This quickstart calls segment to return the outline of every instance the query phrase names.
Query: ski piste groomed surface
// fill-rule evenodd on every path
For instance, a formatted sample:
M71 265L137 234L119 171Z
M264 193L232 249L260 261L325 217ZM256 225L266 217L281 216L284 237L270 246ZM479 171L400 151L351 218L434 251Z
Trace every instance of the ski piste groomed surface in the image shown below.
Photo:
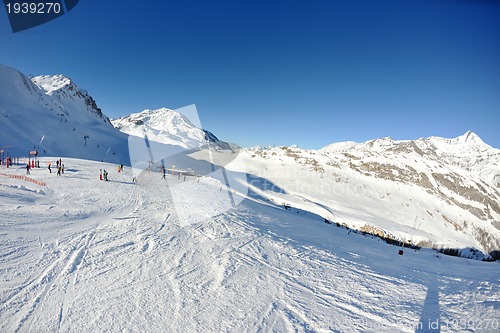
M185 181L169 174L165 181L159 172L142 172L133 183L130 167L118 174L116 165L77 159L63 159L66 171L60 176L48 172L46 158L41 160L41 168L31 170L29 177L44 182L45 186L0 175L0 330L4 332L70 332L74 331L111 332L246 332L267 331L294 332L494 332L499 330L500 306L500 264L439 255L431 250L416 251L405 249L404 255L398 255L398 249L379 240L327 224L317 215L293 208L289 211L252 198L244 198L239 205L212 217L212 211L223 210L215 199L210 206L196 204L226 190L219 181L208 177L190 178ZM188 210L197 216L206 214L207 220L194 222L179 221L177 210ZM25 175L26 169L22 165L0 170L3 174ZM182 182L175 195L186 199L174 201L168 185ZM109 182L99 181L99 169L109 170Z

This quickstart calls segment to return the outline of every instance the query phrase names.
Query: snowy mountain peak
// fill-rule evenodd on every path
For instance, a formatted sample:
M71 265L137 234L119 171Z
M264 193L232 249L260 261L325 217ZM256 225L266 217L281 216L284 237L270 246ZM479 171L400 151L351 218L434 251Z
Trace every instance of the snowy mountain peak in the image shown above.
M467 131L466 133L455 138L450 139L438 137L432 137L422 140L426 147L430 147L439 155L455 161L457 163L464 166L472 167L476 164L476 160L479 159L485 160L492 156L496 156L500 155L500 150L492 147L484 142L478 135L471 131Z
M198 147L205 142L205 133L201 129L196 127L185 117L176 111L166 108L159 108L161 109L151 110L147 109L138 113L133 113L127 116L112 120L113 125L122 132L135 136L142 137L146 134L150 140L168 144L180 145L185 148L193 148Z
M186 117L175 111L167 108L159 108L161 109L151 110L147 109L141 112L132 114L128 116L112 120L113 125L122 132L135 136L142 137L146 134L150 140L168 144L179 145L187 149L198 147L205 143L205 134L202 129L195 127Z
M469 130L464 134L460 136L455 139L456 140L458 144L465 144L481 146L486 146L491 147L485 143L477 134Z
M465 133L455 138L447 139L449 138L435 137L435 136L427 138L426 140L433 142L437 142L436 141L445 143L449 145L468 145L483 146L491 148L490 146L485 143L484 142L478 135L473 132L469 130Z
M153 110L147 109L141 112L132 114L128 116L111 120L113 125L121 131L127 134L135 136L142 137L146 134L149 140L167 144L178 145L186 149L198 148L204 146L209 142L211 146L217 149L232 150L239 147L220 140L212 133L204 129L195 126L189 118L180 112L164 107Z
M469 141L467 140L475 141L480 140L482 143L482 141L475 133L470 130L468 130L465 134L459 137L460 139L464 139L465 142Z
M60 75L43 75L34 77L30 80L44 91L46 95L51 96L61 110L76 109L86 109L91 115L104 122L111 125L109 118L105 116L97 105L94 99L90 96L86 90L81 89L68 77L58 74ZM96 119L90 119L91 122Z
M32 80L34 82L48 94L48 95L52 95L53 92L61 89L67 86L75 86L71 80L71 79L63 75L59 74L60 75L44 75L33 77Z
M384 150L392 147L398 142L396 142L390 137L383 137L385 138L380 138L376 139L366 142L366 146L374 150Z
M188 118L177 112L168 108L162 107L162 108L154 110L147 109L139 113L132 114L126 117L119 118L122 119L128 118L135 121L137 125L142 125L145 123L147 123L149 127L160 130L163 129L171 124L190 127L195 127Z

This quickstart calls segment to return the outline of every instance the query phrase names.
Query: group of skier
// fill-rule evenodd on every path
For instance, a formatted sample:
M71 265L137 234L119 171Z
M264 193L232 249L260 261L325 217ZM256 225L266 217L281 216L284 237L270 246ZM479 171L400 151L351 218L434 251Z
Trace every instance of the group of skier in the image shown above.
M64 164L62 163L62 159L58 159L56 162L57 171L57 175L60 176L62 175L60 174L64 174ZM30 170L31 170L33 166L28 163L27 162L26 169L26 174L31 174ZM50 162L48 162L48 166L47 168L50 174L51 172L52 174L52 163ZM39 161L37 161L36 165L39 169L40 166Z
M61 176L61 174L64 174L65 167L61 159L56 160L57 176ZM99 179L101 180L108 181L108 177L109 173L107 170L101 168L99 171ZM166 180L167 169L163 166L161 170L162 174L162 178ZM183 176L183 180L186 181L186 173L182 172L178 172L178 177L179 181ZM29 162L26 166L26 174L30 174L32 166ZM120 164L117 167L118 174L119 173L123 172L124 168L124 164ZM52 174L52 163L48 162L47 170ZM137 182L137 177L134 173L132 182ZM38 166L39 168L39 163ZM199 183L199 178L198 181Z
M65 173L64 172L65 167L61 159L56 160L57 175L60 176ZM101 168L99 171L99 179L101 180L108 181L108 177L109 173L107 170ZM167 169L163 166L161 170L162 172L162 178L166 180ZM179 181L183 176L183 180L186 181L186 173L180 172L179 171L178 176ZM117 167L118 174L119 173L123 172L124 168L124 164L120 164ZM28 163L26 166L26 174L30 174L30 172L32 165ZM47 170L52 174L52 163L48 162ZM132 182L137 182L137 177L134 173ZM199 178L198 181L199 183Z
M63 164L61 159L60 159L56 161L57 175L60 176L62 172L63 175L64 173L64 164ZM49 172L52 173L51 167L51 163L49 161L48 168Z
M63 175L65 170L65 166L62 162L62 160L60 157L57 161L56 159L56 164L57 176L61 176L62 173ZM101 180L108 181L108 175L109 175L108 171L104 169L100 169L99 172L99 179ZM31 174L31 169L35 166L40 167L39 165L39 161L35 162L26 164L26 174ZM52 162L49 161L47 167L49 173L52 173L53 165L52 167ZM120 164L117 168L118 172L119 173L123 172L124 168L124 164ZM133 181L135 182L136 181L136 177L134 174L134 178Z

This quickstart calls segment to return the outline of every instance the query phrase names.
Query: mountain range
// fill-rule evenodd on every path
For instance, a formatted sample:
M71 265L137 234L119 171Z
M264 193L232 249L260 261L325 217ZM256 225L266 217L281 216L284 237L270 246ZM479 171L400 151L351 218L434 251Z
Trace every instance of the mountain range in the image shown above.
M435 137L398 141L388 138L376 139L361 143L348 142L332 144L320 150L306 150L295 147L258 147L244 150L247 160L245 164L250 174L268 179L279 191L262 191L263 195L275 201L284 202L314 212L346 227L376 235L383 238L404 241L417 246L437 248L463 248L462 256L473 255L474 249L480 249L486 253L494 253L500 249L500 151L486 144L475 134L470 131L454 139Z
M293 207L322 217L328 223L334 223L341 227L420 247L460 249L459 254L466 257L487 258L489 253L497 258L500 245L500 151L484 143L477 134L470 131L453 139L433 137L399 141L387 137L360 143L350 142L334 143L319 150L309 150L296 147L254 147L238 150L239 156L244 162L227 168L247 176L242 180L249 188L249 197L263 204L281 207ZM182 113L169 109L148 110L111 120L105 115L88 92L80 88L70 79L62 75L29 77L14 69L0 64L0 146L11 156L26 156L30 150L37 149L40 155L72 157L130 165L129 137L145 138L156 143L176 146L186 150L202 150L208 145L211 149L237 151L238 146L218 140L214 134L195 125Z
M208 143L221 149L229 149L234 146L220 140L213 134L192 124L189 119L174 111L164 108L157 110L149 110L111 121L102 111L86 90L80 88L69 78L62 75L43 75L30 78L17 70L0 64L0 116L2 125L0 129L0 142L6 154L14 157L25 156L32 150L38 150L41 155L75 157L130 165L128 142L129 134L143 138L145 133L155 140L164 143L170 143L187 149L197 147Z

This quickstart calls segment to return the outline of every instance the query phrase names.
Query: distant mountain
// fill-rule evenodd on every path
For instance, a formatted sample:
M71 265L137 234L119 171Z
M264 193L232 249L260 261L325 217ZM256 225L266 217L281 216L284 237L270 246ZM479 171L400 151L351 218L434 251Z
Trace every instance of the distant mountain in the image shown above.
M216 136L207 130L196 127L187 117L176 111L166 108L159 108L161 109L151 110L147 109L139 113L135 113L128 116L110 120L113 125L122 132L139 137L144 137L145 133L149 140L172 145L179 145L186 149L206 147L208 143L212 147L218 149L229 149L239 148L238 146L219 140Z
M41 155L75 157L97 160L103 160L119 163L128 163L129 159L128 155L127 136L114 128L108 119L97 106L96 102L85 90L81 89L70 79L61 75L49 76L38 76L31 79L17 70L0 64L0 144L11 157L26 156L30 150L37 149Z
M463 256L475 256L474 248L489 253L500 250L500 151L486 144L474 133L470 131L454 139L433 137L414 140L398 141L388 138L376 139L361 143L349 142L335 143L320 150L305 150L295 147L262 148L258 147L245 149L247 171L253 175L267 179L264 185L256 181L252 183L260 196L279 204L286 203L318 214L330 220L349 227L388 238L410 241L421 246L440 248L461 248Z
M355 153L367 156L375 154L380 155L392 155L398 159L401 157L406 160L412 155L419 157L415 161L423 159L433 161L442 165L451 166L457 166L470 172L473 176L481 179L491 186L496 187L500 186L500 172L498 169L500 158L500 150L494 148L483 142L479 136L471 131L467 131L466 133L456 138L451 139L438 137L421 138L417 140L408 140L396 141L389 138L376 139L357 144L352 142L342 143L335 143L323 148L320 151L324 153Z

